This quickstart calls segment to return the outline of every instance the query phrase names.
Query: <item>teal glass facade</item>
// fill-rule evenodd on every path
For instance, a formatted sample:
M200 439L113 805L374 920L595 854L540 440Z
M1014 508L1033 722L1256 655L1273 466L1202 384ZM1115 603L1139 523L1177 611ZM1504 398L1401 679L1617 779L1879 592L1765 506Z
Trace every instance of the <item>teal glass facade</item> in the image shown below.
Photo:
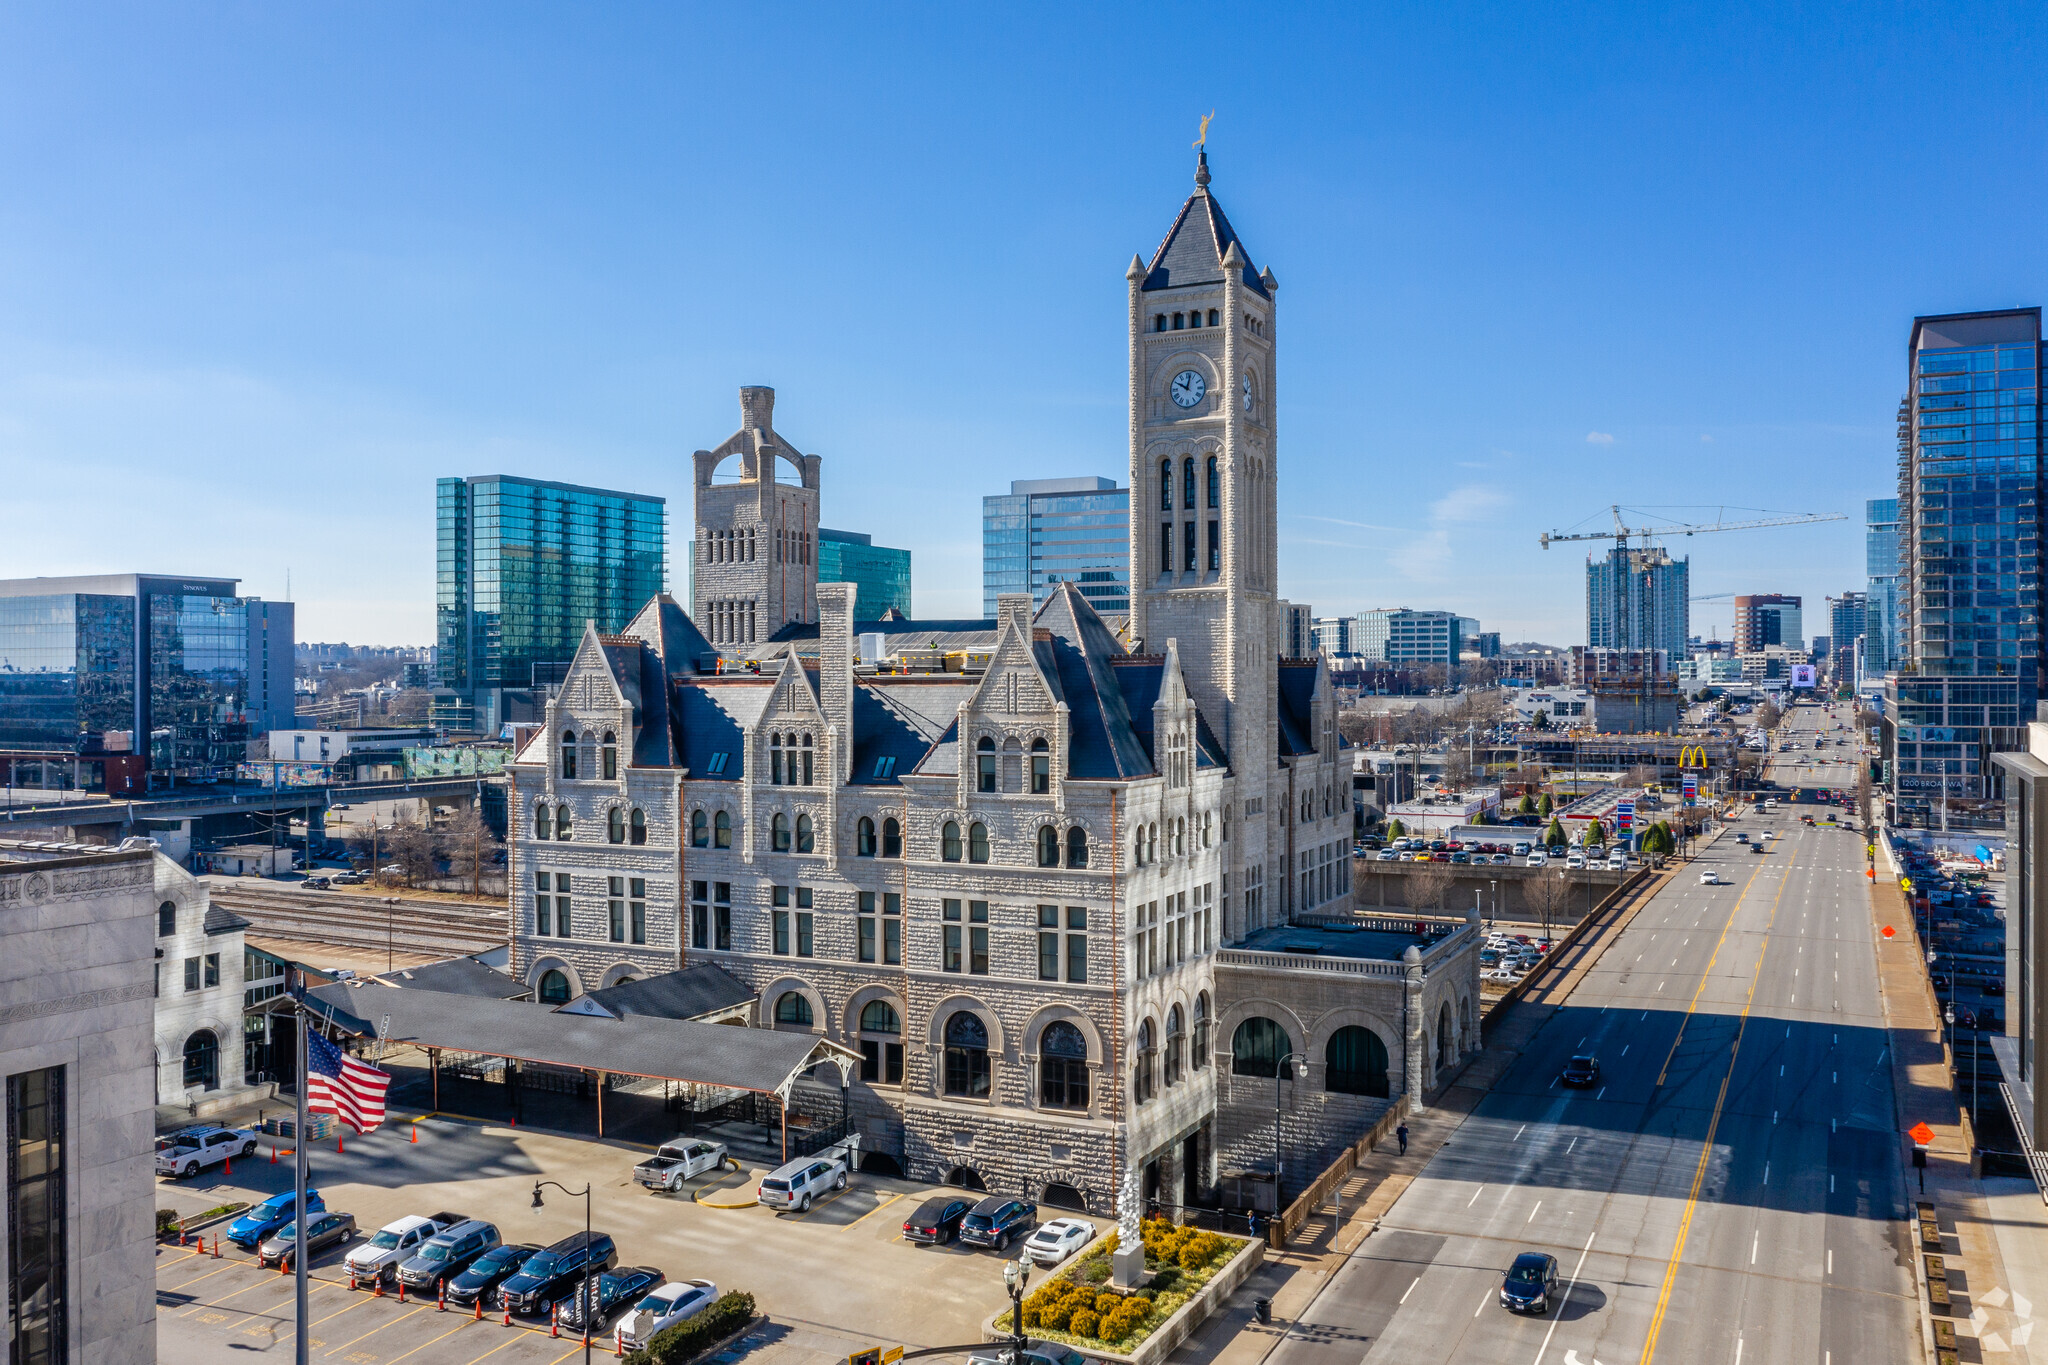
M437 483L437 641L440 684L474 700L481 691L532 686L534 665L569 661L590 620L604 633L621 630L646 602L667 587L666 510L664 499L507 476L444 478Z
M1043 604L1055 584L1072 581L1099 614L1121 614L1130 611L1129 564L1130 511L1129 492L1105 477L1014 481L1009 494L984 497L984 616L994 618L998 595L1030 593L1035 604Z
M906 617L913 616L911 551L873 545L870 535L820 528L817 532L817 569L819 582L846 582L856 584L855 614L859 620L877 620L892 609Z
M1897 498L1866 500L1866 602L1864 668L1865 677L1882 676L1897 666L1899 629L1898 625L1900 566L1899 502Z

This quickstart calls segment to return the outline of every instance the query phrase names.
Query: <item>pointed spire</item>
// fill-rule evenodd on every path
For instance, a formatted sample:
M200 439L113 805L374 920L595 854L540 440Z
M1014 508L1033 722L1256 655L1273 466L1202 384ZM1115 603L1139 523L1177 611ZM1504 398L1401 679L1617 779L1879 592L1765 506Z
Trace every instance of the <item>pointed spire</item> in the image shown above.
M1126 273L1127 280L1135 283L1143 279L1147 273L1145 265L1141 257L1135 252Z
M1199 188L1206 190L1211 178L1206 158L1206 149L1198 151L1198 165L1195 177L1195 182Z

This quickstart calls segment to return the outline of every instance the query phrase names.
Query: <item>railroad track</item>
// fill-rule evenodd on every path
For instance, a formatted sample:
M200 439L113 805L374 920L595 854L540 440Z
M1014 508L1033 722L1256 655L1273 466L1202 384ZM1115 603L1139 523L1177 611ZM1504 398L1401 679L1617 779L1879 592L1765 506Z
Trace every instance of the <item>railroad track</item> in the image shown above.
M394 909L377 900L347 896L323 896L319 893L238 893L230 889L213 888L211 901L249 920L251 931L261 936L341 947L384 947L388 941L410 952L464 955L502 946L508 939L506 910L494 907L453 907L402 900Z

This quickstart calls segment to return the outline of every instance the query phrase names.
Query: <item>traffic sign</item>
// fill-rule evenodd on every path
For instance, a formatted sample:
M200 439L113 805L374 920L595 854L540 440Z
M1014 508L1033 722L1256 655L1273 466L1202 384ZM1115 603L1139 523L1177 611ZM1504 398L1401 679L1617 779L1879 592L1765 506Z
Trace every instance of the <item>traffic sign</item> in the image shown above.
M901 1360L906 1351L903 1346L893 1346L884 1351L882 1357L882 1365L894 1365Z
M1895 931L1891 925L1885 925L1881 931L1881 936L1886 939L1892 939L1895 935Z
M1928 1146L1935 1135L1934 1131L1922 1121L1908 1131L1908 1136L1921 1146Z

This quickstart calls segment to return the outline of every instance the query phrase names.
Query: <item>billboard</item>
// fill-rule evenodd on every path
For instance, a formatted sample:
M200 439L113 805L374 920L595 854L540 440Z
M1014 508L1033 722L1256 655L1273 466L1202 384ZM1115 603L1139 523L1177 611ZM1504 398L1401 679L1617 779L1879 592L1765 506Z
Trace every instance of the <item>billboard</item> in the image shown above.
M1816 666L1810 664L1794 664L1791 670L1791 686L1796 689L1802 688L1811 689L1817 686Z

